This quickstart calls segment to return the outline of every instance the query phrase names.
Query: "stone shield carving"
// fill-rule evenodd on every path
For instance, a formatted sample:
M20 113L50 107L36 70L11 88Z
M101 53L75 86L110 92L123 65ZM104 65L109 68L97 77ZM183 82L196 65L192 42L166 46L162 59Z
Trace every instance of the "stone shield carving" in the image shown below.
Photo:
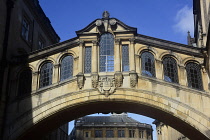
M103 94L107 97L111 94L115 92L115 79L110 77L100 77L99 81L99 85L98 89L101 93L102 94Z
M91 78L92 82L92 86L93 88L97 88L99 80L98 81L99 77L96 73L95 75L92 75L92 80Z

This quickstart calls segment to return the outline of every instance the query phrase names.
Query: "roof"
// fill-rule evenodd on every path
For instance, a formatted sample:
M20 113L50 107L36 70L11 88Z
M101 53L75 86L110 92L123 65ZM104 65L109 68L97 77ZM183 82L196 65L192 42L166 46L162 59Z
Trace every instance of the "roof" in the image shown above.
M139 122L130 117L127 116L127 114L113 114L115 115L107 116L87 116L77 119L75 122L76 127L138 127L151 128L152 130L152 126L148 124L142 123Z

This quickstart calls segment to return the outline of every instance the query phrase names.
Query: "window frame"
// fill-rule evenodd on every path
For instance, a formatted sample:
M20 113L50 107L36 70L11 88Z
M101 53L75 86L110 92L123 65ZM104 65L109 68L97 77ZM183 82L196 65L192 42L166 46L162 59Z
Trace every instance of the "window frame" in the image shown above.
M63 81L70 79L74 78L73 77L74 71L74 58L73 54L66 54L62 56L60 60L60 79L58 80ZM63 67L62 68L63 64L62 63L65 58L68 58L66 57L71 57L72 61L72 65L70 62L71 61L66 61L69 62L68 65L69 67L70 65L70 69L68 69L68 72L71 70L71 72L70 73L66 73L67 74L71 74L69 75L65 78L63 78L63 71L65 75L65 73L62 69Z
M140 63L141 62L140 64L141 68L141 75L145 76L154 77L155 79L156 75L156 71L155 67L156 69L155 64L155 57L153 53L153 52L146 50L148 51L145 51L141 52L140 59L141 59ZM151 71L146 70L146 66L142 63L145 62L146 63L145 59L143 62L143 59L147 56L149 56L151 58L152 56L151 63L151 68L150 66ZM146 55L144 58L144 53ZM149 54L146 54L147 53Z
M96 130L94 131L95 137L96 138L102 138L103 136L103 131L101 130ZM98 134L100 135L95 135ZM100 133L97 133L98 132Z
M54 68L53 67L53 62L49 61L46 61L41 64L43 65L40 65L39 72L39 89L47 87L51 85L52 85L53 75ZM47 85L43 85L41 84L42 76L42 70L41 72L42 68L47 64L51 64L52 68L51 66L51 73L52 74L48 75L52 77L49 77L49 83Z
M130 70L130 63L129 52L130 54L129 49L129 44L122 44L121 47L121 65L122 69L121 67L123 73L124 72L129 72ZM127 53L128 51L127 55L122 53L125 52L123 50L123 46L125 49L125 45L127 48ZM128 68L129 69L124 68L124 66ZM124 61L124 59L126 60L128 61Z
M23 11L21 23L21 32L20 30L21 37L22 39L29 43L30 42L31 42L30 38L31 40L31 21L29 17L27 16L26 12ZM28 27L27 32L27 36L23 35L26 33L23 34L23 29L26 29L24 25L24 20L26 24L27 22Z
M191 62L187 62L185 66L187 78L187 83L188 87L194 89L199 90L203 90L203 84L202 75L201 68L200 64L196 62L190 61ZM196 76L195 75L191 76L193 77L189 76L193 74L191 73L187 73L191 71L188 70L188 66L191 64L195 66L196 64L197 70L196 68L197 72L197 78L191 78ZM193 87L192 79L195 80L197 79L198 80L197 83L198 87ZM195 72L195 69L194 70Z
M179 84L178 65L176 58L172 57L174 56L166 55L168 56L163 57L162 61L163 69L163 77L164 81L176 84ZM171 64L173 64L173 66L176 66L172 68L173 67L168 68L170 67L165 67L167 66L165 65L169 66L169 64L170 64L171 67ZM170 63L166 63L167 61L171 61L171 60L174 61L174 63ZM172 75L174 75L174 77L173 77L169 77ZM167 70L166 72L166 69L170 69L170 71ZM171 59L169 60L165 60L167 59ZM174 82L173 79L173 78L174 78ZM167 71L167 75L166 73Z
M129 129L129 138L135 138L135 130L133 129Z
M106 131L106 138L114 138L114 130L108 129Z
M99 66L98 64L99 70L99 72L114 72L114 44L115 46L114 39L114 35L111 33L109 32L105 32L107 33L103 33L100 37L99 46L99 64L98 62ZM104 41L102 41L103 38L101 38L105 35L111 35L109 36L111 41L107 42L109 41L105 41L107 44L105 44L106 46L109 43L111 44L108 50L107 47L103 46L104 42L103 44ZM110 52L110 55L107 54L107 52ZM107 39L108 37L105 36L104 38ZM104 61L102 57L106 58L105 59ZM105 50L101 50L103 49L105 48ZM102 53L106 52L105 53L105 54ZM103 65L101 64L104 63ZM106 70L103 70L104 69Z
M118 137L120 138L124 138L125 136L125 130L119 129L118 132Z

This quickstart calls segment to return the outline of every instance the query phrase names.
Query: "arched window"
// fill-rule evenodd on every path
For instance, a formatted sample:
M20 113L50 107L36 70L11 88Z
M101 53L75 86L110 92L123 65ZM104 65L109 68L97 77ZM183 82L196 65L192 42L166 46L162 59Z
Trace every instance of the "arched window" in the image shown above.
M174 59L171 57L165 57L163 60L164 77L164 80L168 82L177 83L178 83L178 75L177 64L175 60L176 59Z
M104 33L106 34L101 35L100 40L100 49L99 53L100 55L99 59L100 63L99 71L102 72L109 72L114 71L114 39L113 35L109 33Z
M48 63L43 64L40 70L40 88L47 86L52 84L52 80L53 68L53 64L50 62L46 62Z
M65 80L72 77L73 75L73 56L71 55L67 55L69 56L66 56L62 59L61 64L61 69L60 78L61 82L63 80Z
M142 75L151 76L151 77L155 77L155 68L154 57L152 53L148 52L143 52L141 56L141 63Z
M20 96L27 95L31 93L31 89L32 75L32 71L29 69L25 69L27 70L23 70L20 74L19 76L18 87L18 96Z
M203 88L202 82L201 71L200 66L198 64L190 62L190 64L189 62L186 66L187 75L188 85L189 87L202 90Z

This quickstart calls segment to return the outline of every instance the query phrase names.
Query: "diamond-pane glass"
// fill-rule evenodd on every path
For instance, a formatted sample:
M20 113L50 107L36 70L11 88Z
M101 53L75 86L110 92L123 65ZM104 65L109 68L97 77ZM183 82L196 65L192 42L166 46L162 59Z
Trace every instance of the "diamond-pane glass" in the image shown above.
M60 79L61 81L64 80L71 78L73 75L73 56L69 55L69 56L64 57L61 62L61 74Z
M109 33L106 33L102 35L100 39L100 52L99 50L100 56L99 60L100 68L100 72L109 72L114 71L114 40L113 35Z
M145 53L142 53L141 57L141 61L142 75L153 77L155 77L155 68L154 57L152 53L148 52L143 52Z
M91 47L85 47L85 67L84 72L87 73L91 73L91 49L92 51Z
M128 45L123 45L122 48L122 71L129 71L129 50Z
M29 69L22 71L19 76L18 91L18 96L30 94L31 90L32 75L32 71Z
M203 88L201 74L201 70L199 65L195 63L191 63L193 62L189 63L186 65L187 77L188 81L188 85L189 87L202 90Z
M165 57L163 61L164 75L164 80L168 82L177 83L178 83L178 77L177 64L175 60L171 57L166 57L166 59Z
M52 84L52 78L53 68L53 64L49 62L47 63L46 63L41 67L40 72L40 88L47 86Z

